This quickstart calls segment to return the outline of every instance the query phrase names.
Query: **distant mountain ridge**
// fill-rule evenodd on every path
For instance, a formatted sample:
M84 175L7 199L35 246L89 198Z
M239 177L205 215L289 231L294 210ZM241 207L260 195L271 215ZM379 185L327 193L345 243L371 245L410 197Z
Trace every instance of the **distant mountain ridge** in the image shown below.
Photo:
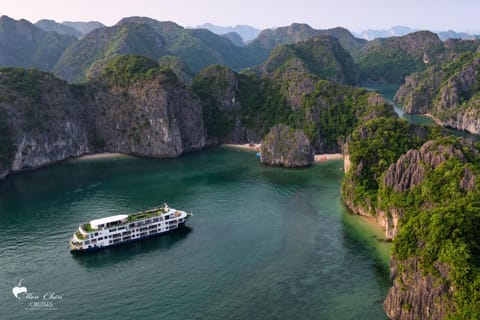
M205 23L196 27L196 28L203 29L207 29L217 34L222 35L234 32L241 36L244 42L248 42L256 38L260 34L261 30L251 26L247 25L240 25L224 27L225 26L219 26L209 23Z
M26 20L15 20L6 16L0 16L0 66L6 66L34 68L50 71L53 67L58 59L69 45L73 43L76 39L74 36L61 34L52 31L48 32L41 29Z
M370 29L353 34L359 38L365 39L369 41L379 38L384 38L400 36L408 35L408 34L416 32L421 31L421 29L417 29L406 26L395 26L389 29ZM445 41L449 39L458 39L469 40L478 39L480 36L470 34L465 32L458 32L451 30L446 31L433 31L438 35L441 41Z
M74 36L77 39L83 36L83 35L84 34L75 28L55 22L57 21L52 20L42 19L35 23L35 27L36 26L45 31L53 31L62 34Z
M355 38L347 29L339 27L335 28L322 30L313 28L307 24L294 23L288 26L263 30L255 40L248 44L248 47L253 51L256 58L256 65L267 59L271 51L278 45L293 44L311 39L313 37L326 35L331 36L337 39L344 49L348 51L356 61L360 53L361 49L367 42L367 40Z
M187 63L189 68L195 73L212 64L220 64L227 65L234 69L239 70L249 65L249 55L245 52L245 48L236 46L228 39L204 29L186 29L175 23L170 21L161 22L147 17L129 17L121 20L114 26L96 29L80 40L76 42L66 50L55 66L55 73L61 77L71 82L76 82L85 80L91 68L116 55L128 54L141 55L156 60L165 55L177 56Z
M90 21L86 22L78 21L77 22L71 21L65 21L60 24L67 26L72 27L79 31L84 35L85 35L91 32L96 29L101 28L106 26L100 22L96 21Z
M357 68L351 56L340 44L336 38L324 35L308 39L310 40L289 45L281 45L276 47L265 62L248 70L260 75L270 77L284 77L285 73L309 73L334 83L354 85L358 83L359 76Z
M43 19L35 23L36 26L45 31L52 31L56 32L60 34L72 35L78 39L81 38L92 31L105 26L102 23L93 21L89 22L65 22L59 23L53 20Z

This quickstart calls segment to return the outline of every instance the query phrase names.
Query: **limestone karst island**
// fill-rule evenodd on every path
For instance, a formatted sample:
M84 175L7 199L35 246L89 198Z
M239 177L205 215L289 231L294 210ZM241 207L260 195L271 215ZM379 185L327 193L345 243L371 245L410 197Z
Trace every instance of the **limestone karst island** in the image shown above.
M355 3L339 0L338 4L300 0L295 4L225 3L183 0L172 6L141 0L135 4L122 1L107 8L106 3L67 4L56 0L36 4L7 0L0 19L0 306L1 319L145 319L342 319L445 320L480 319L480 179L480 59L480 26L471 13L480 12L480 4L467 0L454 6L433 1L396 3L389 10L370 0Z

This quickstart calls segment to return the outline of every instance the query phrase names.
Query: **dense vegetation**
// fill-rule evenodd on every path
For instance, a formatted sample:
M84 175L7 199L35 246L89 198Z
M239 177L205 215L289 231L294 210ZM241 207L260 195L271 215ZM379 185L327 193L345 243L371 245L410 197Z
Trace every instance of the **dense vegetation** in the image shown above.
M98 66L102 67L102 62L107 61L113 57L119 55L141 55L156 60L162 53L162 41L158 34L149 26L145 24L130 24L126 25L118 25L108 28L103 28L95 30L80 40L72 44L63 54L56 64L54 70L57 75L70 82L77 82L84 81L87 77L88 72L95 73L95 70L89 70Z
M18 98L9 94L9 90L12 89L19 92L24 97L30 100L30 104L32 108L41 101L41 82L44 81L46 74L36 69L24 69L9 67L0 67L0 101L11 102L15 101Z
M346 174L342 190L345 197L353 194L356 205L390 211L394 209L402 214L399 231L394 241L393 256L400 261L406 261L411 258L419 259L421 272L433 276L441 284L454 289L453 298L445 292L447 300L452 299L453 303L449 308L447 319L478 319L480 315L480 239L477 234L480 227L480 191L476 182L480 174L480 153L477 146L453 137L442 137L437 128L423 129L423 133L419 134L419 129L414 129L403 120L378 118L371 120L355 131L349 144L350 158L352 162L352 170ZM400 193L384 183L386 170L410 149L417 149L427 140L433 138L433 142L422 148L426 158L436 157L443 160L433 166L422 162L418 163L425 171L419 184ZM399 272L413 273L410 269L400 269ZM408 166L413 160L406 159L403 165ZM414 289L405 287L406 291Z
M158 64L150 59L142 56L133 56L128 55L124 56L118 56L107 63L102 73L102 78L110 83L117 85L126 86L131 83L142 80L151 80L158 69Z
M190 69L187 64L184 60L176 56L171 55L167 55L161 57L158 61L159 66L163 69L167 68L171 69L182 82L187 85L191 85L193 80L194 74Z
M275 77L260 77L252 73L238 74L224 67L214 66L203 71L197 76L192 85L192 89L201 98L204 108L204 119L209 136L218 139L228 137L234 127L234 123L239 122L241 126L253 130L263 137L274 125L281 123L296 129L302 129L314 146L316 152L338 152L343 144L354 128L362 122L374 117L383 116L393 116L393 109L384 100L367 90L335 84L325 80L321 80L316 76L309 73L289 71Z
M336 38L328 36L319 36L296 44L286 45L282 45L275 48L265 62L251 70L261 75L278 78L286 73L297 72L309 73L317 76L323 79L337 83L350 84L352 85L358 83L358 70L351 56L340 44Z
M441 57L445 50L445 46L438 36L430 32L418 32L401 37L395 37L383 39L379 38L372 41L365 45L362 49L362 53L358 61L363 81L370 82L397 83L403 83L405 77L416 71L420 71L426 69L429 64L435 64Z
M395 193L388 189L383 192L386 205L394 205L401 208L405 213L400 231L394 243L393 253L395 257L403 260L413 257L418 258L424 272L431 274L448 286L453 286L455 290L453 298L455 303L451 308L449 319L480 319L480 239L477 234L480 227L480 192L476 184L466 189L462 182L466 175L480 177L480 158L478 149L474 146L462 144L458 139L451 138L438 140L438 144L448 145L461 152L465 158L461 159L452 156L437 168L429 168L424 181L419 185L402 193ZM444 265L447 269L446 277L441 271Z
M74 39L51 32L45 32L26 22L2 17L0 21L0 64L31 66L50 70L63 52L55 70L62 77L71 81L90 80L87 84L63 88L62 94L83 99L90 85L106 84L128 88L141 82L158 80L181 88L190 106L202 102L202 116L207 140L212 144L228 141L235 130L241 132L238 139L244 139L249 129L259 138L280 123L289 126L284 139L298 143L292 136L300 128L317 152L337 152L347 142L352 169L345 175L341 193L354 204L374 214L377 209L389 212L394 209L401 213L400 229L394 241L393 256L400 261L418 259L422 273L433 276L441 284L455 289L449 316L453 319L480 319L480 200L480 191L475 180L480 174L480 153L477 146L452 138L444 138L438 128L415 126L395 117L391 107L372 92L339 84L357 84L359 75L354 60L358 63L363 81L399 83L412 72L423 71L413 75L404 88L410 95L404 96L403 102L422 100L442 121L464 112L474 111L473 116L478 118L480 101L480 55L475 52L478 42L456 41L442 42L430 32L420 32L402 37L364 42L354 38L345 29L315 30L306 25L295 24L289 27L265 31L247 47L237 47L229 40L205 30L189 30L170 22L160 22L146 18L126 18L114 27L99 29L68 47ZM55 85L45 86L46 82L61 81L38 71L2 67L0 71L0 111L22 111L22 131L42 130L42 120L56 116L42 109L46 94L53 94ZM386 184L385 177L394 164L411 149L420 149L428 140L435 140L426 151L443 159L436 167L419 160L419 183L401 192ZM6 173L14 155L13 126L1 117L0 122L0 170ZM237 70L255 63L263 63L240 74L218 64L223 64ZM136 116L139 127L147 128L150 124L144 117ZM93 137L92 147L102 149L106 142ZM140 134L132 134L135 146L139 144ZM127 101L122 107L126 117L130 106ZM15 101L21 102L22 108L14 109ZM18 30L30 31L31 38ZM44 23L43 28L59 28ZM189 109L179 118L185 119ZM408 167L411 163L404 162L402 166ZM104 117L108 110L99 113Z
M254 64L259 64L266 60L273 49L280 45L292 44L309 40L309 39L320 36L330 36L338 39L342 47L350 53L355 60L360 54L361 47L368 41L356 38L346 29L342 28L337 28L322 30L314 29L306 24L294 23L289 26L263 30L247 47L251 51Z
M68 46L74 42L76 38L69 35L62 35L55 32L46 32L25 20L17 21L5 16L0 16L0 66L25 67L29 68L33 67L45 70L52 70L56 62Z
M202 102L202 106L203 118L208 138L218 141L226 139L233 128L237 110L227 110L220 101L224 98L225 92L229 88L229 83L234 75L232 71L226 68L216 65L214 65L202 71L195 79L192 84L192 89Z
M53 31L59 34L69 35L73 36L78 39L79 38L83 36L83 33L73 27L59 23L58 23L53 20L42 19L35 23L35 27L36 26L45 31Z
M480 68L480 54L467 51L455 57L456 58L441 65L429 68L423 72L413 74L407 80L406 84L401 87L396 97L396 101L407 106L409 113L430 113L442 121L446 121L450 120L456 122L458 116L468 113L471 120L475 121L480 110L479 106L480 96L480 78L478 75Z
M345 198L347 194L354 194L353 204L361 206L365 208L374 208L377 204L377 196L381 183L381 177L391 164L395 162L400 156L409 150L420 146L426 141L427 137L435 135L425 129L424 137L414 134L414 131L419 130L415 126L409 125L406 120L394 118L377 118L368 121L354 131L348 143L348 150L352 168L358 168L346 173L342 190Z

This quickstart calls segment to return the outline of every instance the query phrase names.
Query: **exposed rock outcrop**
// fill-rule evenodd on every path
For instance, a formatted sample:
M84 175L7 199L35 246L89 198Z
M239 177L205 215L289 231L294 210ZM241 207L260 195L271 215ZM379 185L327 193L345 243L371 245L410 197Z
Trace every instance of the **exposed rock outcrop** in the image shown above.
M433 71L433 69L429 69L423 73L414 73L411 75L406 77L405 82L396 93L394 100L397 103L401 104L406 113L411 114L425 114L430 112L431 108L431 103L437 93L437 91L441 84L442 76Z
M430 68L424 72L414 74L406 78L406 82L398 91L395 97L395 101L403 106L406 112L412 114L431 114L440 125L466 131L476 134L480 134L480 56L478 52L476 55L472 54L463 54L441 68Z
M185 152L201 149L205 144L201 104L172 74L161 73L151 80L135 82L127 87L120 86L104 87L94 91L94 101L89 110L90 119L89 123L94 125L95 138L104 151L125 153L153 157L176 157Z
M314 160L314 154L313 149L307 136L300 130L296 129L296 130L280 124L273 127L263 140L261 150L261 162L269 165L289 167L303 167L311 165Z
M445 145L439 144L434 141L429 141L422 146L419 150L410 150L399 158L398 161L390 166L385 175L383 182L386 187L391 187L396 192L403 192L420 184L424 179L429 169L435 169L450 158L454 157L463 162L466 162L466 157L463 151L453 145ZM467 187L470 183L470 182L466 182ZM469 181L471 177L466 179Z
M230 69L219 65L214 65L207 68L197 75L192 84L192 90L200 97L203 107L203 114L205 121L207 144L212 145L220 143L236 143L259 142L263 136L258 129L251 126L249 127L244 124L241 117L240 84L241 76ZM246 94L254 94L254 92L249 92ZM247 78L246 82L251 81Z
M9 173L32 168L36 168L69 158L79 156L92 150L88 135L85 107L76 99L70 87L64 82L50 75L33 70L11 69L0 69L0 113L8 129L9 140L12 145L10 149L11 154L6 160L0 173L1 178Z
M393 320L408 320L425 319L440 320L445 319L447 312L452 310L453 306L453 289L451 285L440 280L440 279L429 274L425 275L423 272L418 259L412 258L402 261L392 258L390 263L391 277L393 281L393 285L390 289L384 302L384 308L389 318ZM440 263L436 265L436 269L444 280L448 276L448 267Z
M355 213L374 216L378 223L386 230L386 237L393 238L394 243L390 267L393 283L384 302L384 308L389 318L396 320L435 319L439 320L452 318L471 319L479 317L478 300L475 296L477 286L468 284L478 277L475 271L461 272L476 269L476 262L466 257L474 256L478 246L476 239L476 226L478 219L478 208L475 202L478 197L478 188L477 184L479 151L473 143L454 137L443 137L428 141L421 146L391 158L383 152L390 143L382 143L382 129L373 135L366 128L353 137L352 142L355 146L351 155L355 160L346 175L342 191L346 203ZM367 140L378 147L366 153L361 142ZM366 171L367 160L370 167L380 168L380 170ZM388 168L382 167L381 162L392 163ZM373 181L366 172L376 174ZM392 146L391 151L396 150L398 146ZM412 142L418 138L411 136Z
M8 135L8 141L0 138L0 149L8 151L9 155L0 157L0 178L11 172L44 166L58 161L92 152L116 152L153 157L175 157L186 152L203 148L205 144L204 128L200 101L180 82L171 71L160 71L152 72L149 78L134 80L127 85L114 84L105 80L81 86L70 86L65 82L43 72L9 68L0 69L0 112L5 116L0 124L0 131Z
M413 188L421 184L431 170L437 168L451 158L455 158L462 162L467 162L466 150L475 156L478 156L478 151L474 148L466 143L459 145L447 143L443 144L433 140L425 143L418 149L413 149L400 156L396 162L390 165L383 175L381 187L390 188L395 192L404 192ZM384 199L381 198L375 199L377 205L369 204L362 206L354 203L354 194L348 193L344 193L344 201L351 210L357 214L375 217L377 222L385 231L385 235L387 239L393 239L399 231L399 225L404 213L402 208L388 207L383 206ZM471 191L475 187L476 175L471 173L470 170L466 169L463 178L458 185L465 191ZM355 175L361 175L363 165L363 161L355 168L351 169L355 170ZM348 165L344 165L347 173L350 168L351 164L349 160ZM344 159L350 159L348 152Z

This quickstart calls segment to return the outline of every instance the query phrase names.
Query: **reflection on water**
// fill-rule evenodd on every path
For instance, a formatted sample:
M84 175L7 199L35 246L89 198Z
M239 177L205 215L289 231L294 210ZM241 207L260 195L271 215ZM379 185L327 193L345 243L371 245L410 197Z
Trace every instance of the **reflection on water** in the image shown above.
M178 242L186 239L189 233L194 229L184 226L166 234L162 234L136 241L102 249L95 251L83 253L73 253L72 257L80 266L88 268L101 268L121 262L136 258L137 255L143 255L159 253L165 250L169 250L175 247Z
M147 318L182 319L386 319L381 304L389 286L386 261L383 256L391 244L378 241L378 230L349 214L342 204L339 191L343 173L341 160L327 162L302 170L274 168L261 165L254 153L214 149L167 160L124 158L103 160L71 161L40 170L13 175L0 183L0 291L7 295L21 278L30 291L52 290L64 296L56 311L47 313L35 313L34 319L77 319L87 317L125 319ZM77 256L68 251L68 241L79 224L100 217L143 210L167 201L172 207L194 212L185 229L162 236ZM13 297L0 300L0 309L12 319L33 318Z

